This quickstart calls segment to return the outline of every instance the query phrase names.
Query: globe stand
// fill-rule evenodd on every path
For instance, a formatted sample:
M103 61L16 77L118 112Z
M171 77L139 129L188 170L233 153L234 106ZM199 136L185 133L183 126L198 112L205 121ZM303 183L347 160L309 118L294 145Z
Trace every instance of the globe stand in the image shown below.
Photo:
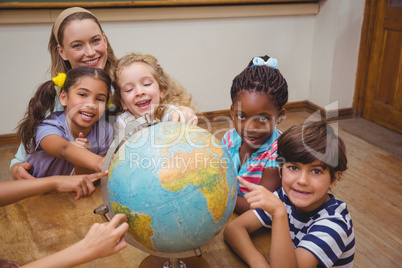
M150 255L144 259L141 263L139 267L140 268L158 268L156 267L165 268L208 268L210 267L207 261L201 256L197 256L186 258L179 259L177 258L165 258L159 257L152 255Z

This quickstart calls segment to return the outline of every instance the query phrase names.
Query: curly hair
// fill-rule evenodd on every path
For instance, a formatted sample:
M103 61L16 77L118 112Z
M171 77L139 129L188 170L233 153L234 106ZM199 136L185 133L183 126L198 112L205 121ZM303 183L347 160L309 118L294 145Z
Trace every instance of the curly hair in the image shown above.
M118 114L125 112L121 104L122 99L121 94L121 90L119 86L119 78L124 69L137 62L141 62L150 66L153 71L153 75L159 86L160 91L165 94L161 94L160 104L155 113L155 118L160 118L169 107L170 104L189 107L195 110L195 106L193 103L191 94L187 93L184 87L179 83L170 77L162 68L155 57L149 54L131 53L118 60L115 71L113 86L115 90L112 101L116 108L115 113Z
M104 33L102 28L98 19L91 14L86 12L76 12L66 17L62 22L59 27L57 35L57 39L56 38L53 33L53 25L49 41L48 48L49 52L51 56L51 65L50 70L52 78L59 73L65 73L72 68L68 61L64 61L59 54L57 47L57 40L59 40L61 47L63 43L64 32L68 25L72 22L77 20L80 21L84 20L89 19L95 22L98 26L102 33ZM104 69L113 79L114 68L116 64L117 59L107 37L107 61Z
M259 66L253 66L253 62L250 61L249 65L238 75L233 79L231 90L231 97L232 103L234 103L238 93L241 91L252 91L261 92L269 95L273 98L275 105L278 110L281 110L288 100L288 86L286 81L278 69L274 69L265 65ZM260 57L266 61L271 57L266 56Z
M55 104L55 99L58 95L53 81L50 80L40 85L34 95L29 102L28 108L23 119L19 123L17 127L17 135L28 154L36 147L36 129L42 121L52 116ZM86 66L80 66L67 71L66 78L63 87L59 90L68 93L70 88L81 81L85 77L91 77L104 82L108 89L108 98L111 93L111 78L103 69Z

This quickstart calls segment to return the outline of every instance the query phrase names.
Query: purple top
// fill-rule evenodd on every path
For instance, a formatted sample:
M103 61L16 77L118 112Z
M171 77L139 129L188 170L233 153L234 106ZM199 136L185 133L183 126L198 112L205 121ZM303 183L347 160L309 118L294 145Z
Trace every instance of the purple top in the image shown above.
M27 156L26 162L31 163L33 167L30 172L33 176L38 178L56 175L70 175L74 167L75 166L66 160L54 157L48 154L40 147L40 143L43 138L49 135L55 134L60 136L69 141L73 141L75 140L70 132L64 112L54 112L51 118L45 120L38 126L36 134L36 146L35 151ZM113 139L113 129L111 125L102 118L94 124L90 132L86 138L90 144L90 151L99 155L106 154Z

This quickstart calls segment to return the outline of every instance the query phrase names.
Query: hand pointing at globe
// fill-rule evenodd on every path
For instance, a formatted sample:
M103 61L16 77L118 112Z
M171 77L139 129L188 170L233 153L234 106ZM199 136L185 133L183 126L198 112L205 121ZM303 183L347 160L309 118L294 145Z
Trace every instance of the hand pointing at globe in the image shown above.
M275 210L279 207L279 208L283 206L282 201L278 198L271 192L263 186L254 184L249 182L245 180L240 177L237 177L238 181L243 185L251 191L244 195L245 198L250 205L250 209L255 209L259 208L264 210L273 215Z
M110 222L100 224L96 223L92 226L85 237L85 238L63 250L22 266L25 268L61 267L72 267L89 262L98 258L106 257L116 253L123 249L127 246L124 236L128 229L128 224L124 221L127 221L126 215L122 214L116 214Z
M56 190L60 192L72 192L76 200L87 197L91 196L96 189L93 183L108 174L108 171L101 172L87 175L63 176L53 176L53 181L55 185Z
M87 262L97 258L101 258L109 256L118 252L126 247L127 245L124 235L128 229L127 219L126 215L121 213L115 215L110 222L101 224L95 223L90 229L84 239L79 242L82 250L87 252L86 256L82 256L85 258L84 262Z

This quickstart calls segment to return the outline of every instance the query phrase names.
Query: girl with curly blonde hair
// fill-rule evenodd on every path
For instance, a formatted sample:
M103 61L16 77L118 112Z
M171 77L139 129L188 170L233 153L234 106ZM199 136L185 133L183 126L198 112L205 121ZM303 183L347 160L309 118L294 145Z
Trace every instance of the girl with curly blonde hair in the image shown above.
M185 90L183 86L169 76L160 65L155 57L148 54L134 53L130 53L119 60L115 70L113 86L115 90L113 98L113 103L116 107L116 111L115 134L122 130L132 121L148 113L153 120L166 121L178 121L197 124L198 120L194 112L195 107L192 101L192 96Z

